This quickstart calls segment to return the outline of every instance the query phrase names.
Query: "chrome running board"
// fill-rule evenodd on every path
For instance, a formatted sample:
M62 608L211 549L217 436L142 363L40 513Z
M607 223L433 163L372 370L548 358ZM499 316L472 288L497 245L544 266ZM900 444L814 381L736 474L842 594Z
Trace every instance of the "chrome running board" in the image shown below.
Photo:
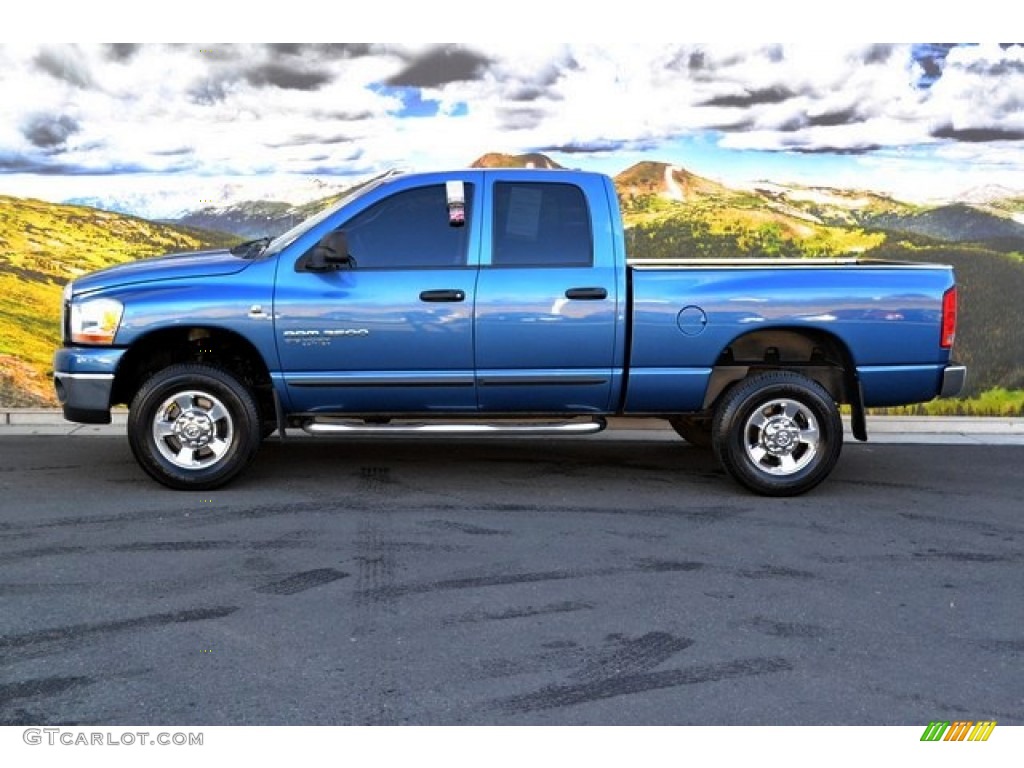
M304 431L313 435L387 435L410 436L414 435L439 436L566 435L583 435L596 433L605 429L608 423L602 418L589 421L547 422L451 422L445 423L396 421L387 423L372 423L325 416L307 420L301 425Z

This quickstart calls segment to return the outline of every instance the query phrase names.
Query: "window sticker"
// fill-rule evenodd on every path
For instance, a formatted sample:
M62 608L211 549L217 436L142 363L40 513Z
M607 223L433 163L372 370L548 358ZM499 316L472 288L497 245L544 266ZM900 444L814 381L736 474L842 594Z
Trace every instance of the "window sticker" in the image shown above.
M517 186L512 186L509 191L509 205L506 219L505 234L534 240L538 238L541 208L544 193L539 189Z
M465 191L463 181L446 181L446 190L449 225L453 227L460 227L465 225Z

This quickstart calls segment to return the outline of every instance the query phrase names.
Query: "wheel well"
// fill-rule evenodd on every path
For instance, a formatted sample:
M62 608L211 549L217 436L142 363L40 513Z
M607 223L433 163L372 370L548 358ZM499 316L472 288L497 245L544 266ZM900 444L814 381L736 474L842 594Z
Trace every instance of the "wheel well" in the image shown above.
M705 397L704 408L709 410L729 386L747 376L751 371L770 370L792 370L816 381L829 391L836 402L859 405L860 399L855 366L848 348L840 339L826 332L806 329L775 328L754 331L736 338L721 353L716 361Z
M253 345L243 337L226 329L194 326L156 331L136 341L123 357L115 375L111 404L129 404L145 381L158 371L176 363L193 362L216 366L232 373L250 389L258 405L263 419L272 419L274 415L273 392L269 371L262 357Z

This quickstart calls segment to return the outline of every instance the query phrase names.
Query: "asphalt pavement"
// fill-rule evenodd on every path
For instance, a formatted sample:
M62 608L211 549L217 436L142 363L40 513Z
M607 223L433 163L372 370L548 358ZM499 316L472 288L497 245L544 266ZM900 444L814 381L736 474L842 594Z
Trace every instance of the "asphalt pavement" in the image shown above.
M1016 445L847 444L833 476L811 493L792 499L763 499L730 482L709 453L686 445L671 432L620 423L597 438L462 440L268 439L251 469L229 487L213 492L173 492L154 483L135 465L124 437L114 434L12 435L0 440L0 725L474 724L805 724L925 725L932 720L996 720L1002 725L1024 724L1023 447Z

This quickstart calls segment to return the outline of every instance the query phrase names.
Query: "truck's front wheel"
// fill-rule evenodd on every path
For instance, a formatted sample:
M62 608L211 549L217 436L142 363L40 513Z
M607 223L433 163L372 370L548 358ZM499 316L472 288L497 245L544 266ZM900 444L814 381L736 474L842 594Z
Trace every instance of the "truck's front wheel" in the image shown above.
M258 407L248 389L231 374L221 369L199 364L180 364L162 370L145 383L131 403L128 421L128 436L132 451L140 466L158 482L175 489L206 490L224 485L245 468L255 456L261 441Z
M842 447L842 424L837 406L828 391L810 378L788 371L773 371L752 376L738 383L724 395L716 410L712 430L712 446L721 464L734 479L756 493L771 496L793 496L809 490L821 482L834 468Z

